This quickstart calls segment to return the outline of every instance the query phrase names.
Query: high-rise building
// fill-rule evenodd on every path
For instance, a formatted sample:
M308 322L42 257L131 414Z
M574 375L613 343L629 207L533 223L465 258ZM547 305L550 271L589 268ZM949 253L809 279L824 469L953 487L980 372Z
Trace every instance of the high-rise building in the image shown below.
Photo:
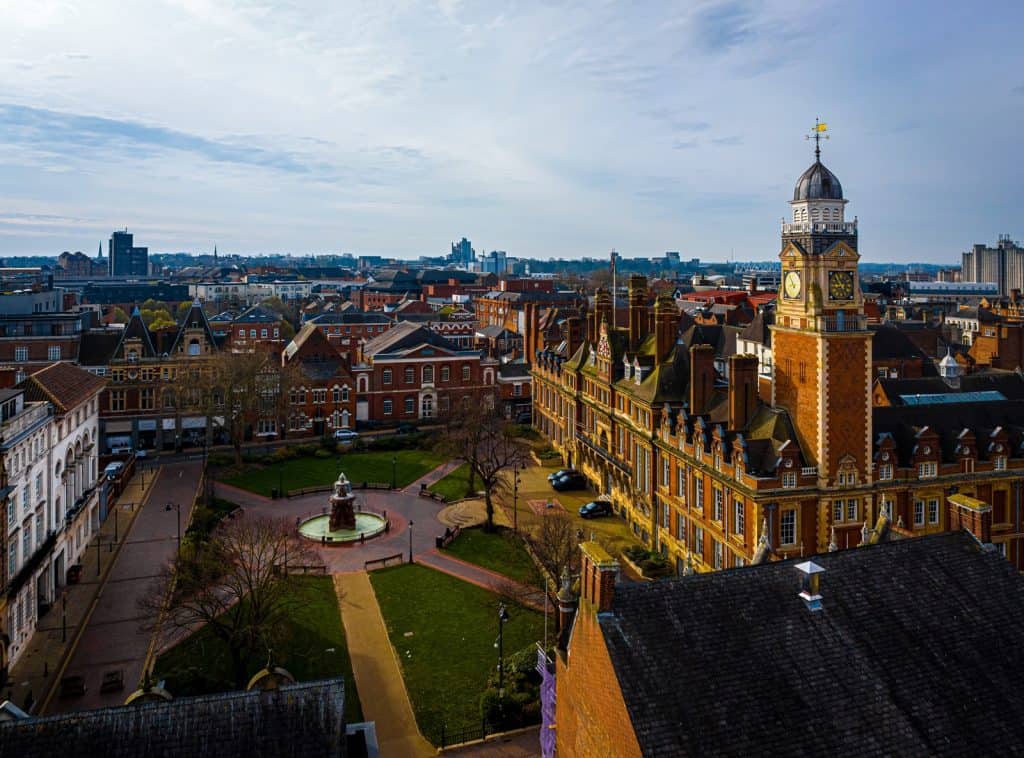
M113 232L109 242L108 271L110 276L146 276L148 272L148 247L135 247L133 243L133 235L126 230Z
M1024 289L1024 249L1007 234L1001 234L994 249L983 244L974 244L972 250L962 253L962 282L992 282L997 284L999 295L1006 296L1014 289Z
M470 241L464 237L458 242L451 243L451 253L449 257L449 261L457 265L468 267L476 258L475 252Z

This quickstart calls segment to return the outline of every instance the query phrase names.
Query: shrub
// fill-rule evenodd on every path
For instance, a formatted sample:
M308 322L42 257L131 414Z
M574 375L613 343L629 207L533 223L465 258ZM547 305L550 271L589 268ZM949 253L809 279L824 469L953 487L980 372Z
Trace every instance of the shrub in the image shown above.
M291 448L297 456L306 457L315 455L318 451L318 447L316 444L308 443L303 443L295 446Z
M208 465L221 467L232 465L234 462L234 458L231 454L219 452L209 453L207 459Z
M326 459L336 457L332 451L324 449L316 449L313 454L315 458L322 459Z
M641 570L646 577L656 578L666 576L672 573L672 568L665 557L657 553L652 553L649 558L640 563Z
M631 545L623 551L627 558L634 562L641 562L649 558L650 554L647 549L639 545Z
M276 449L272 454L266 457L273 462L292 460L298 457L298 452L296 448L285 446Z

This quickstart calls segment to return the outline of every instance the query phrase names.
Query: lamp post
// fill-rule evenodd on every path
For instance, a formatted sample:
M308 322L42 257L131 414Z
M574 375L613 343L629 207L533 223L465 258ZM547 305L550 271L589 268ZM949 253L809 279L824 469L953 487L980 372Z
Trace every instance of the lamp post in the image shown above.
M498 662L499 686L499 697L504 698L503 675L503 626L510 619L504 604L499 604L498 615L498 642L499 658Z
M412 528L414 523L411 519L409 522L409 528L408 532L409 536L409 564L413 563L413 556L412 533Z
M165 511L169 512L174 508L177 512L177 541L178 551L180 554L181 540L180 504L176 503L168 502L165 507Z
M392 462L392 479L391 488L396 490L396 475L397 457L393 455Z

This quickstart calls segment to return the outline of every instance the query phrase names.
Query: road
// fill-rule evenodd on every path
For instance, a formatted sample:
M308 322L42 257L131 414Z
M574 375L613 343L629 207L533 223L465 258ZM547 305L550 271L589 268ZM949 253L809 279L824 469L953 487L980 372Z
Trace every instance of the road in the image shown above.
M201 476L201 462L184 462L164 466L135 521L105 585L100 591L97 603L66 669L65 676L80 675L84 677L87 689L85 696L64 700L53 698L47 712L54 713L121 705L129 694L138 687L152 636L142 629L138 602L143 595L151 590L154 578L162 564L173 556L177 546L178 509L166 509L168 503L180 504L181 530L185 529ZM100 687L104 671L120 669L124 672L125 691L101 694ZM84 561L87 571L90 564L87 555Z

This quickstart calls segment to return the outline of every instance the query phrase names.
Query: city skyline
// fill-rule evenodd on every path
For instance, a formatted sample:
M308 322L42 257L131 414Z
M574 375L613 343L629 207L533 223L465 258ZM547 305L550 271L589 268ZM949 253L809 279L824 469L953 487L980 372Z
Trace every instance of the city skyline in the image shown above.
M526 3L499 11L474 3L332 5L319 2L300 11L287 5L183 1L132 6L49 2L0 8L0 85L0 255L55 255L66 249L87 251L125 224L155 251L212 249L246 254L351 252L399 257L445 254L449 241L465 234L479 250L499 248L516 257L600 257L613 247L630 257L679 250L683 258L771 260L795 181L814 156L802 138L818 115L831 126L821 159L842 180L851 215L859 216L864 261L959 263L961 252L1004 233L1024 237L1013 225L1022 211L1013 171L1022 154L1011 133L992 125L1017 121L1024 109L1024 83L1012 36L1024 13L1008 2L985 14L921 4L895 9L737 2L704 3L686 10L577 6L555 10Z

